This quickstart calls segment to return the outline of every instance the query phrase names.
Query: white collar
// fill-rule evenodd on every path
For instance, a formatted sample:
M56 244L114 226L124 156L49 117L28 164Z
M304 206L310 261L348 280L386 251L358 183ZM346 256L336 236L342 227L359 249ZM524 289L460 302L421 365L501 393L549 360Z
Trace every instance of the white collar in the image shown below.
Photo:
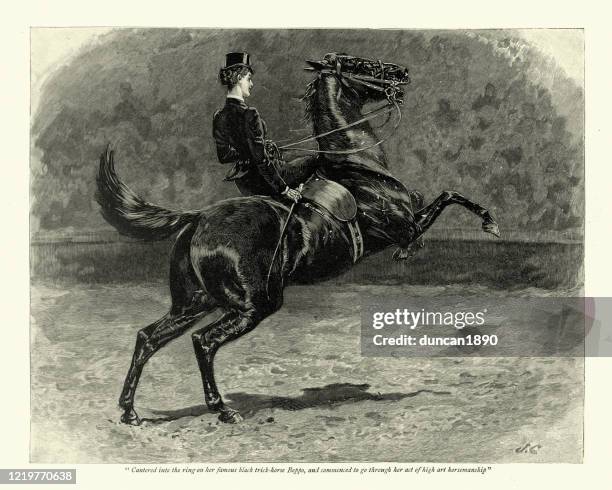
M230 98L239 100L240 101L244 102L244 98L238 95L227 95L226 98Z

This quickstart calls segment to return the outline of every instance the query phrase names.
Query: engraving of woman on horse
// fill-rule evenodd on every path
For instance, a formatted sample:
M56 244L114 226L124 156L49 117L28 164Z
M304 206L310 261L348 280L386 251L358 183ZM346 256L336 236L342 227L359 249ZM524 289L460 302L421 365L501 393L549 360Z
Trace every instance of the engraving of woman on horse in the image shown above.
M136 425L141 422L134 408L135 393L144 365L160 348L181 335L214 310L222 311L218 319L192 333L193 346L201 374L205 401L209 409L218 413L221 421L233 423L241 421L239 412L225 403L216 384L213 366L215 355L222 346L253 330L259 323L282 307L285 286L290 283L312 283L344 273L362 256L372 255L390 247L396 247L395 259L408 258L410 246L425 233L448 204L458 204L475 214L480 220L483 231L499 236L498 226L487 209L454 191L444 191L426 206L421 195L410 191L390 173L382 142L370 125L372 114L363 114L364 104L381 101L386 105L374 114L399 111L404 86L409 83L408 70L399 64L331 53L319 61L307 61L315 76L308 86L305 98L307 111L313 127L313 136L287 146L317 155L316 171L307 181L297 205L289 207L286 201L266 193L224 200L200 210L178 211L162 208L142 200L119 179L114 167L114 153L108 148L100 157L97 198L105 218L121 233L143 240L159 240L177 234L171 254L169 279L172 305L166 315L138 332L133 356L119 400L122 422ZM219 144L222 159L239 161L254 154L241 149L239 140L229 140L229 145ZM309 141L316 141L317 148L309 149L302 146ZM262 161L254 160L259 171Z

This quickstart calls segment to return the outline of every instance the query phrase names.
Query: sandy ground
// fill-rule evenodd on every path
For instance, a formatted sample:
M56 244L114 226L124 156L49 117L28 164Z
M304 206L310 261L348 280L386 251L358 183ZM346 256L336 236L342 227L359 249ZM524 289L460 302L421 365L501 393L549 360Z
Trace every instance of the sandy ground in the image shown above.
M239 425L224 425L204 407L201 383L189 333L157 352L145 369L136 398L136 411L146 420L139 428L121 425L117 399L128 367L137 330L163 315L170 301L165 284L148 285L64 286L38 283L32 286L31 365L31 461L38 463L141 462L339 462L343 461L516 462L581 462L582 454L583 359L569 358L364 358L360 352L359 295L365 292L384 295L387 290L408 295L466 294L465 286L449 287L324 285L288 288L284 308L248 335L223 348L217 356L216 373L221 393L246 419ZM516 451L527 443L537 447L537 454ZM505 294L475 287L472 294ZM544 291L526 291L533 294L551 294Z

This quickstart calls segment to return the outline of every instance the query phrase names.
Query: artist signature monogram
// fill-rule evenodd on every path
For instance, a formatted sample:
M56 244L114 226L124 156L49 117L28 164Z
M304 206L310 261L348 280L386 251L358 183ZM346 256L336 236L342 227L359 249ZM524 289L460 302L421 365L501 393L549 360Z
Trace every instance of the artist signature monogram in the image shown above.
M538 452L543 446L539 444L536 444L528 443L515 448L515 452L519 454L538 454Z

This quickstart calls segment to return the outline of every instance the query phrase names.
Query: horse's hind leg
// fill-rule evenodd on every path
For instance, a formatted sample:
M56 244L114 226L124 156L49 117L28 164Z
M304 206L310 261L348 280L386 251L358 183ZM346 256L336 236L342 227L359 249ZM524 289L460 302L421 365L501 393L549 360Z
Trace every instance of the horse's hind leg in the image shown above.
M500 236L498 225L488 210L479 204L468 199L459 193L454 191L445 191L431 203L414 214L421 229L424 233L433 223L441 213L448 205L455 204L461 205L482 219L482 230L498 237Z
M210 310L205 308L190 312L171 311L152 324L140 330L137 335L133 357L119 400L119 405L123 410L121 422L132 425L140 425L140 420L133 407L135 393L144 365L158 350L172 340L180 336L200 318Z
M206 404L211 410L220 412L219 419L224 422L239 422L241 418L238 412L225 405L217 387L214 374L214 359L219 348L251 331L264 319L278 310L283 303L283 262L284 252L280 253L268 279L269 267L273 252L281 232L282 222L274 211L266 204L257 209L255 205L250 210L253 222L250 229L235 225L235 216L229 215L227 223L215 228L211 226L206 232L198 232L193 236L191 256L194 268L207 292L224 312L223 316L211 324L194 332L192 338L195 354L201 374ZM245 215L239 219L245 222Z
M133 407L135 393L144 365L158 350L172 340L182 335L202 317L216 308L216 304L203 289L195 274L189 258L189 249L193 231L192 227L187 227L178 236L171 254L172 258L170 266L170 288L172 299L172 306L170 311L159 320L144 328L138 332L132 361L119 399L119 405L124 411L121 417L121 422L137 425L141 422Z
M196 357L202 378L206 404L210 410L220 412L219 419L224 422L236 423L242 420L239 412L224 404L215 382L214 373L214 357L219 348L224 344L236 339L255 328L261 319L248 312L229 312L212 324L193 333L192 338Z

